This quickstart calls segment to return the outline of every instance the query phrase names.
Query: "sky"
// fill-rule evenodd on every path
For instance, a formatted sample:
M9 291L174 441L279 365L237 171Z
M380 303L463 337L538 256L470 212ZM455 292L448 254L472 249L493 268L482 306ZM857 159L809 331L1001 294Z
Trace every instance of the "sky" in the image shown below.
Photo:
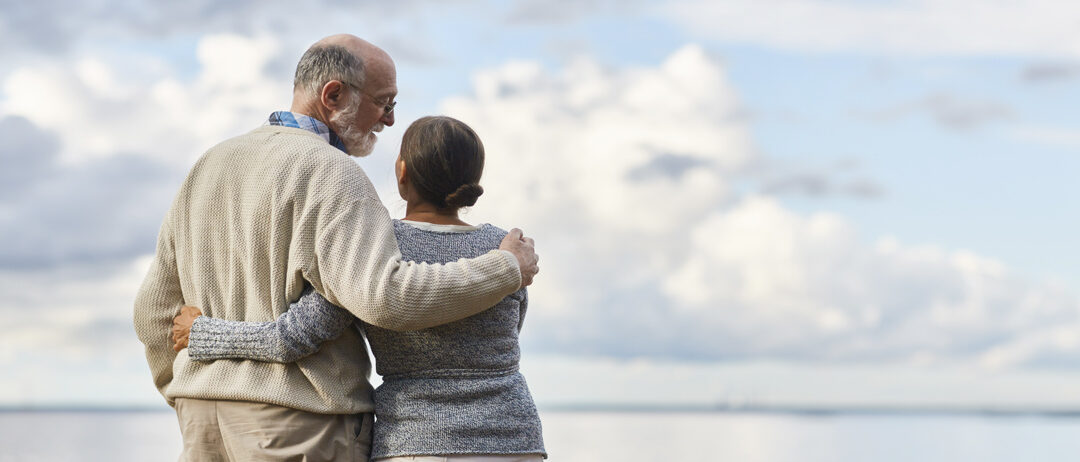
M862 0L490 1L308 2L256 1L159 3L97 0L0 3L0 225L0 406L162 406L132 327L133 299L154 251L157 230L173 196L193 162L212 145L261 125L272 111L288 108L294 64L311 42L338 32L354 33L386 49L397 62L397 124L382 133L374 155L357 161L373 180L393 217L405 214L393 184L392 166L405 126L420 116L445 113L475 128L486 146L485 193L463 219L522 229L536 240L541 263L522 337L523 369L539 405L1080 407L1080 215L1074 211L1080 200L1080 111L1080 4L1059 0Z

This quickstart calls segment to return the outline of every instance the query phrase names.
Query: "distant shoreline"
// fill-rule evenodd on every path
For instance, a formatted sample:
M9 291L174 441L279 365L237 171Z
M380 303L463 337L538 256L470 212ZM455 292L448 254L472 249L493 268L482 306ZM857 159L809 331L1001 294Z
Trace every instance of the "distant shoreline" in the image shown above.
M927 416L1028 417L1080 418L1080 408L1018 407L906 406L729 406L685 405L681 406L667 405L615 404L562 404L556 405L539 406L540 412L555 413L619 413L638 414L647 413L684 414L761 414L790 415L814 417L845 416ZM0 414L39 413L157 413L172 412L172 408L157 406L54 405L38 405L34 406L0 406Z

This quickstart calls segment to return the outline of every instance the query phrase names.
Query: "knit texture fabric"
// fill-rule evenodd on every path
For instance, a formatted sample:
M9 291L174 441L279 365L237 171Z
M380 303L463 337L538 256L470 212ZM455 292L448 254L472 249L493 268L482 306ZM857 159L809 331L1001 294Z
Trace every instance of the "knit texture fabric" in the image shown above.
M135 300L134 319L136 333L144 345L155 385L171 405L176 397L264 402L319 413L372 412L367 352L360 334L353 329L322 345L316 353L289 364L242 360L192 361L187 352L173 353L169 327L182 304L198 306L211 318L270 322L286 311L290 302L298 299L307 281L330 301L368 323L395 330L421 329L457 320L486 309L517 289L522 279L512 253L494 250L476 258L439 265L425 265L402 260L388 214L371 183L355 161L307 130L278 126L264 126L211 148L193 167L162 222L155 256Z
M462 320L418 331L396 332L370 325L364 325L383 383L375 391L376 424L371 458L407 455L495 454L545 454L540 419L524 377L518 370L520 355L518 335L527 309L527 292L523 289L501 300L490 309ZM403 258L424 263L441 263L482 254L498 246L506 232L489 224L469 233L443 233L419 229L397 220L394 225Z
M324 342L335 339L351 327L358 327L357 320L352 314L331 304L309 286L302 294L299 300L291 304L288 310L275 321L267 322L240 322L200 316L194 320L189 333L188 355L191 359L197 361L210 361L220 359L250 359L286 363L296 361L316 352Z
M499 301L489 310L453 323L417 331L397 332L363 324L384 382L375 392L376 420L372 458L406 455L490 454L544 454L540 420L524 378L518 371L520 356L518 337L527 307L527 292L523 289ZM281 362L293 361L315 351L319 344L352 330L354 318L310 289L275 322L237 322L204 317L197 318L191 330L189 353L192 359L247 358ZM438 263L480 255L498 246L506 232L488 224L469 231L439 232L452 227L427 225L424 230L402 222L395 222L395 232L404 258L419 262Z

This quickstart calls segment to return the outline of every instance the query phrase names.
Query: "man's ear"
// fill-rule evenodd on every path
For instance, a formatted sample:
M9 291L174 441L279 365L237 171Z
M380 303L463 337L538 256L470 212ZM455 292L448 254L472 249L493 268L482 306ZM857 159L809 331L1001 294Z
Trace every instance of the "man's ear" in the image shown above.
M320 101L325 108L332 110L341 110L346 106L348 98L348 87L338 80L329 80L322 88L320 94Z

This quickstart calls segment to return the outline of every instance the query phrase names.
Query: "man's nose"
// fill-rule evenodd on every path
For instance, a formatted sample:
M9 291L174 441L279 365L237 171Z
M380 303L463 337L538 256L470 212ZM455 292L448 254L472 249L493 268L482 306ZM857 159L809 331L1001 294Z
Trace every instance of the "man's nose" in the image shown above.
M384 125L389 127L393 125L395 120L394 112L390 112L388 113L384 113L382 118L380 120Z

